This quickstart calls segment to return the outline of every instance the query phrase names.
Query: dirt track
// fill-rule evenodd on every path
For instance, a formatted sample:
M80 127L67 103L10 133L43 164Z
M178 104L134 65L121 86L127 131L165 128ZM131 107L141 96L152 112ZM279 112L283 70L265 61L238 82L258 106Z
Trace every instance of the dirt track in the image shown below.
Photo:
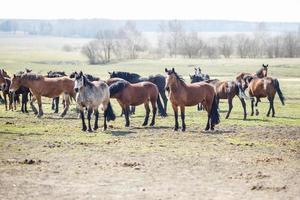
M223 128L227 131L212 134L195 132L179 133L170 132L170 128L160 127L159 131L155 129L147 129L139 134L140 128L133 128L125 132L113 132L114 136L110 136L98 142L82 142L45 139L43 136L36 140L28 139L26 135L15 134L12 140L6 140L2 145L0 155L0 199L7 199L105 199L298 199L300 195L300 151L299 146L300 134L300 127L266 127L240 128L232 126ZM99 137L102 133L90 137Z

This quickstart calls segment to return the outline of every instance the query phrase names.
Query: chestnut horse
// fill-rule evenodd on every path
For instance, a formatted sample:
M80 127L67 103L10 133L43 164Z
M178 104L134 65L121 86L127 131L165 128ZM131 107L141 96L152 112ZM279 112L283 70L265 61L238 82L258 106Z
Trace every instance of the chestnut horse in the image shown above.
M279 85L279 81L277 79L269 77L261 78L255 78L252 76L245 76L242 80L242 85L243 89L249 88L249 96L253 98L251 98L251 116L253 116L254 112L254 99L253 97L260 98L267 97L270 105L267 114L268 118L270 114L271 109L272 111L272 117L275 117L274 100L274 99L276 92L277 92L281 102L283 106L284 104L285 99L284 97L281 90ZM256 115L260 114L257 108L257 103L255 104L256 108Z
M60 115L62 118L67 112L69 107L70 101L69 96L75 98L74 81L67 77L49 78L39 75L32 73L26 73L13 76L10 90L12 92L16 91L19 87L24 86L29 88L32 93L33 97L30 103L32 109L35 114L37 114L37 117L41 117L43 114L41 97L44 96L44 97L53 98L58 96L64 93L64 97L66 105L63 111ZM39 107L39 112L33 104L36 99Z
M145 81L132 84L125 80L118 78L110 78L107 82L110 87L110 97L116 99L124 111L125 115L125 119L126 121L125 125L127 128L130 124L129 117L129 106L137 106L143 104L146 110L146 114L143 125L144 126L148 125L149 116L150 112L149 103L150 102L152 106L152 114L153 114L150 126L155 126L155 118L157 110L157 106L156 104L159 98L159 92L157 86L151 82Z
M219 123L219 116L218 109L217 98L215 90L213 86L207 83L203 82L190 84L186 84L182 78L175 72L173 67L170 71L165 67L165 72L167 73L166 84L166 88L169 92L169 98L172 104L172 107L174 111L175 121L174 131L178 131L178 107L180 107L181 113L182 127L182 131L185 131L186 127L185 122L185 106L193 106L201 103L208 114L208 118L207 123L205 130L210 130L208 129L214 130L214 126Z

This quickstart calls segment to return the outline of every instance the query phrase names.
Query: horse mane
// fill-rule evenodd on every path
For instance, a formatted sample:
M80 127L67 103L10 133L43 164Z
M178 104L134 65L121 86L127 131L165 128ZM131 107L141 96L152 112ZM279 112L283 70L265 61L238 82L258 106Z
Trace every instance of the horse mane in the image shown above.
M110 96L114 95L121 91L128 86L129 82L124 80L120 80L116 82L109 86Z
M118 71L114 71L116 72L113 72L116 76L124 79L138 79L142 77L139 75L139 74L127 72Z
M22 79L29 80L40 80L44 78L42 75L40 75L33 73L25 73L17 75L18 77L19 75Z
M94 86L92 82L84 75L83 74L84 80L84 82L85 86L89 86L91 88Z
M185 81L181 75L177 74L177 72L173 71L175 72L173 72L175 76L177 79L178 80L182 83L185 84Z

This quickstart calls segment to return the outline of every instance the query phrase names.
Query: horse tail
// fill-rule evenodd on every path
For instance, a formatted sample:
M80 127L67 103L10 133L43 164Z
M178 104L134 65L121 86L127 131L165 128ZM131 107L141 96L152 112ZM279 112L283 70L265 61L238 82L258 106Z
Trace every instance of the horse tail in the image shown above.
M210 113L211 123L214 125L219 124L220 120L220 118L218 110L217 96L215 94L214 96L211 109Z
M106 117L107 121L112 121L110 120L114 121L116 118L116 117L110 102L109 102L107 106L107 109L105 110L106 114Z
M109 86L109 88L110 96L114 95L121 91L127 86L127 82L126 82L122 80L121 80L119 81L118 81Z
M280 88L278 79L273 79L273 84L277 93L278 93L278 95L283 106L284 104L285 106L284 100L285 102L285 97L284 97Z
M162 102L161 104L160 94L158 94L157 99L157 103L159 112L161 116L166 117L167 115L167 114L164 108L163 107Z

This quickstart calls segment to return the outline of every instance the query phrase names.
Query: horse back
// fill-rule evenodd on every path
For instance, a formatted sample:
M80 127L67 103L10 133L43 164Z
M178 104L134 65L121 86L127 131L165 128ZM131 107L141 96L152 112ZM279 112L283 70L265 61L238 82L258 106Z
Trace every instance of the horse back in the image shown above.
M265 97L269 95L267 94L275 94L275 90L276 91L273 84L273 80L271 77L268 77L264 78L256 78L251 81L249 85L249 91L250 95L257 97Z

